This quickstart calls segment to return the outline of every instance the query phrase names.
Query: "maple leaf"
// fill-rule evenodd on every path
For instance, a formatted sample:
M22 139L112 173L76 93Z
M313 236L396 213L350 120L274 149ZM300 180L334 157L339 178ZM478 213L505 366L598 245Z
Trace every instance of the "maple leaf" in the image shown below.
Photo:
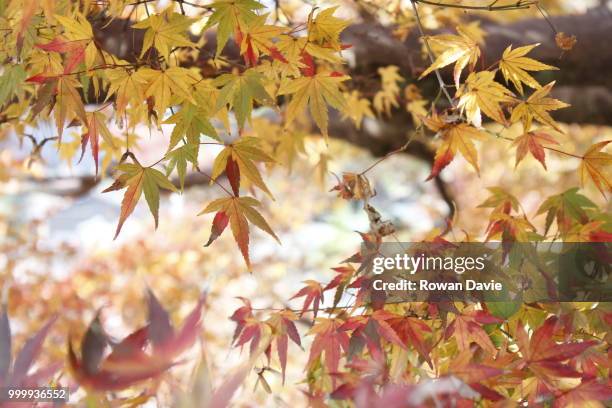
M122 117L125 113L125 110L130 101L140 104L144 98L143 80L138 78L134 70L122 69L114 69L105 71L105 73L109 82L109 88L107 94L106 101L112 96L115 95L116 112L118 117Z
M310 349L309 359L307 364L311 365L316 359L324 354L324 360L328 373L332 374L337 372L341 356L341 351L348 352L349 346L349 338L346 332L339 329L343 322L340 320L332 318L328 319L322 318L316 318L315 323L308 334L315 336Z
M99 51L95 43L93 30L89 22L82 14L77 13L74 18L67 17L59 15L54 16L65 29L64 35L69 42L76 43L80 46L74 49L66 62L65 72L71 72L73 67L84 60L85 64L88 68L94 66Z
M44 385L61 367L62 363L52 363L48 365L36 367L35 371L31 372L42 350L43 344L51 328L57 319L57 317L50 318L39 330L26 340L22 347L13 360L12 349L12 338L11 327L6 308L2 306L2 313L0 313L0 386L17 388L22 387L34 387Z
M263 85L264 76L260 73L253 69L249 69L239 74L223 74L214 79L214 85L221 86L216 105L217 110L227 105L234 110L240 128L243 128L247 118L250 118L254 101L262 103L273 103L272 99L265 89Z
M309 39L324 44L337 51L341 50L340 36L341 32L349 25L350 21L345 20L332 16L338 8L338 6L321 10L314 19L310 15L308 23Z
M214 10L203 29L203 31L217 24L217 46L216 55L220 55L228 40L231 34L244 25L258 17L253 11L262 9L266 6L254 0L220 0L207 5Z
M514 94L498 82L494 81L495 73L490 71L482 71L477 73L471 72L465 83L458 90L456 96L460 97L458 105L462 113L465 113L469 123L473 124L478 128L482 127L482 119L481 112L497 122L504 124L507 122L499 103L513 101L512 97Z
M252 66L256 65L260 54L272 54L275 48L272 39L282 33L285 30L281 27L264 24L269 14L265 14L251 19L243 28L244 31L239 30L236 40L240 47L240 54L244 56L245 62Z
M307 280L303 282L307 284L289 299L294 299L300 297L305 297L302 308L301 315L305 313L312 304L314 317L316 318L319 309L319 305L323 303L323 293L324 289L318 281L312 280Z
M102 112L96 111L94 112L87 112L88 121L87 122L87 131L82 135L81 142L81 157L79 161L83 158L87 144L90 143L92 155L95 163L96 171L96 175L98 174L99 144L99 136L101 135L104 141L112 146L114 145L112 136L105 122L106 118Z
M382 89L375 94L373 104L377 112L380 114L384 113L390 116L392 107L398 107L398 99L400 91L399 83L404 81L404 80L399 73L399 67L392 65L385 67L380 67L377 71L381 78Z
M172 131L170 140L167 151L170 151L186 136L188 143L199 145L200 139L200 135L205 135L215 139L220 140L215 128L211 124L206 110L189 102L187 102L182 105L180 110L165 121L163 122L176 124Z
M530 339L528 336L521 322L518 322L515 333L515 339L522 354L521 363L518 367L520 369L526 367L535 374L537 378L545 384L549 382L551 378L570 377L578 378L582 375L563 362L580 354L589 348L597 344L597 341L588 341L569 343L557 343L554 339L554 333L559 320L554 316L547 319L542 325L535 330Z
M538 43L512 49L511 45L507 47L503 54L502 58L499 62L499 66L506 82L511 81L522 96L523 92L522 83L532 88L537 89L541 88L540 84L526 71L558 70L558 68L540 62L524 56L540 44Z
M555 83L554 81L537 90L526 100L521 102L513 108L510 120L513 124L521 119L525 131L529 131L532 123L534 119L541 123L549 126L560 132L561 130L558 125L550 115L548 111L556 110L570 106L570 105L556 99L547 97Z
M284 82L279 89L279 95L292 95L292 98L287 107L286 114L286 124L291 123L298 115L302 113L307 105L315 122L325 137L328 137L327 129L328 127L328 115L326 103L340 111L344 110L345 104L345 99L339 89L339 84L350 78L349 77L332 73L319 73L313 76L297 78L293 80Z
M62 76L57 79L55 113L56 124L60 141L61 141L66 120L69 118L69 114L76 116L83 124L87 124L88 120L83 103L77 89L80 85L76 78L69 76Z
M284 310L272 314L266 322L272 329L275 340L276 338L277 351L281 368L282 380L284 385L287 360L288 341L289 337L297 346L301 347L301 342L299 334L295 325L295 321L299 318L290 310Z
M169 60L169 54L171 49L177 47L195 47L195 44L186 38L184 34L195 20L178 13L169 11L169 10L159 15L153 14L146 19L134 24L132 27L140 29L146 29L140 56L141 59L151 47L155 47L167 63Z
M369 100L361 97L360 92L355 90L350 93L345 95L346 102L344 111L342 113L343 119L350 118L353 122L358 130L361 128L361 124L364 118L374 118L374 114L371 109L371 104Z
M586 223L589 219L587 211L598 207L584 195L578 193L578 188L572 188L560 194L548 197L537 210L537 215L546 213L545 234L547 234L553 222L556 218L558 230L563 234L567 233L573 225L572 220L582 224Z
M472 166L479 174L478 157L477 152L472 140L482 140L486 137L485 133L465 123L447 122L445 118L438 115L434 112L430 118L423 119L425 124L430 130L437 132L437 135L442 139L442 143L436 151L431 173L427 179L427 181L437 176L443 168L447 166L454 158L458 151Z
M2 107L6 102L11 100L14 95L22 95L23 91L22 86L26 78L27 74L23 67L19 65L5 65L3 74L0 77L0 107Z
M165 157L168 161L166 168L166 176L169 176L175 168L179 177L180 189L184 190L184 184L187 167L187 162L190 162L196 168L198 164L197 158L199 145L190 144L186 144L172 151L167 152Z
M179 102L186 100L195 104L190 87L194 80L189 70L179 67L171 67L162 71L148 68L141 68L135 74L133 79L144 86L145 92L145 97L154 97L155 101L155 108L159 116L163 116L173 100Z
M112 185L102 192L114 191L128 187L122 200L120 216L115 235L115 240L119 234L124 223L134 210L143 192L149 208L154 218L156 229L158 225L159 197L159 189L161 188L176 192L176 188L163 173L150 167L142 167L140 164L124 163L116 166L116 170L122 172Z
M260 139L253 137L244 137L224 148L215 159L211 175L211 182L217 179L222 173L228 169L228 163L231 164L230 160L236 163L238 171L230 166L234 173L230 173L230 182L234 183L232 186L237 196L237 186L241 176L248 180L265 192L272 198L272 194L267 187L261 176L261 175L254 162L273 162L274 160L267 154L259 148Z
M111 342L96 315L81 342L81 354L80 359L73 348L71 336L68 340L68 362L73 375L79 384L88 389L98 391L119 391L146 380L156 378L176 364L175 359L192 345L198 337L201 327L202 307L206 296L201 296L194 308L185 319L182 325L177 331L170 322L168 313L158 301L153 292L148 291L148 324L132 333L119 342ZM112 346L111 352L107 353L108 345ZM145 348L150 345L151 350L146 353Z
M543 166L546 170L545 156L545 152L542 144L552 144L556 145L560 144L549 134L541 131L529 131L513 140L512 146L516 146L516 157L515 168L520 163L527 153L529 151L535 159L537 159Z
M426 333L432 333L431 328L423 321L414 317L405 316L391 319L388 322L389 324L397 334L404 344L409 344L413 346L425 361L427 361L432 368L433 364L430 356L431 348L425 341L423 334Z
M485 201L478 206L478 208L494 208L493 213L503 213L510 214L511 209L516 211L519 209L520 205L516 197L503 189L499 187L488 187L487 189L491 194Z
M437 57L433 63L420 75L419 79L421 79L435 70L442 68L455 62L454 73L454 80L457 87L459 87L461 74L464 68L469 64L472 71L481 53L478 44L478 40L468 31L459 26L455 29L459 35L446 34L428 37L423 40L431 42L433 47L437 47L443 50Z
M590 178L595 185L605 198L605 191L612 191L611 175L610 175L612 159L612 155L602 151L612 140L607 140L595 144L590 147L583 156L578 171L582 185L586 184L586 179Z
M475 341L481 348L489 353L494 354L496 349L487 333L482 327L483 324L491 324L504 322L503 320L493 316L483 311L476 311L465 314L457 315L451 324L446 328L444 336L446 340L452 336L456 341L460 351L469 350L470 344Z
M612 381L609 380L600 382L593 380L587 381L583 380L580 385L571 389L556 397L552 405L553 408L580 408L584 407L589 408L603 408L605 407L604 403L609 403L612 399Z
M278 238L260 213L254 208L260 205L259 201L250 197L229 197L227 198L217 199L208 204L206 208L197 215L214 212L225 214L220 216L216 226L214 225L208 245L222 233L227 223L223 217L227 217L235 240L238 245L249 270L251 269L249 254L249 229L248 222L253 224L276 239L280 243ZM214 239L212 235L216 235Z

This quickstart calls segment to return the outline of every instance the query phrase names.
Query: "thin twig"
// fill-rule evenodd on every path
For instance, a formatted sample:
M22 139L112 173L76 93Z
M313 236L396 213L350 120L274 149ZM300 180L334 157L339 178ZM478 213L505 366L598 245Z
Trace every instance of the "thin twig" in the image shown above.
M419 30L421 38L422 38L425 44L431 63L434 64L435 60L434 56L426 35L425 35L421 20L418 11L416 3L417 3L417 0L411 0L412 5ZM454 106L453 100L446 88L446 85L438 69L434 69L437 78L440 86L442 90L449 102L451 106L455 107Z

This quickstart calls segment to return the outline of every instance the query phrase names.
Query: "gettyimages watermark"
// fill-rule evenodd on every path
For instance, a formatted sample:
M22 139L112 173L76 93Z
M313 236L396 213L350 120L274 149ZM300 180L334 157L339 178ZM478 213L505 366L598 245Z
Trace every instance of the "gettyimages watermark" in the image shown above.
M450 243L446 242L424 243L401 243L366 244L362 246L362 263L359 269L366 272L364 284L370 286L372 296L383 297L388 301L456 301L479 302L483 301L562 302L585 301L591 302L612 301L612 243L545 243L541 242L517 243Z

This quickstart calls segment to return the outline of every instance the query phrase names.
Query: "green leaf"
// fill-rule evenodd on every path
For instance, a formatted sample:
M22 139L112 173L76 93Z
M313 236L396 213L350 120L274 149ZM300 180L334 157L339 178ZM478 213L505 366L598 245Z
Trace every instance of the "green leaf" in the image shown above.
M210 122L206 112L195 105L191 103L184 103L179 111L166 120L164 123L174 123L175 125L171 134L171 137L167 152L171 150L186 136L188 143L199 144L200 139L200 135L205 135L220 141L218 134Z
M165 158L169 160L166 171L167 177L176 168L179 180L181 192L184 188L184 183L187 166L187 162L191 162L193 166L197 166L198 145L191 144L187 144L168 153Z
M147 203L155 221L155 229L158 225L159 197L159 189L161 188L175 192L177 191L176 187L172 184L164 174L158 170L151 168L144 168L143 183L143 187L142 187Z
M265 89L263 85L264 76L252 68L240 74L223 74L214 80L214 84L221 87L216 105L217 111L227 104L235 111L239 127L243 128L246 120L251 114L254 101L262 103L273 103L272 99Z
M22 85L25 80L27 75L24 69L18 65L7 65L3 74L0 78L0 106L2 106L16 94L21 94L22 90Z

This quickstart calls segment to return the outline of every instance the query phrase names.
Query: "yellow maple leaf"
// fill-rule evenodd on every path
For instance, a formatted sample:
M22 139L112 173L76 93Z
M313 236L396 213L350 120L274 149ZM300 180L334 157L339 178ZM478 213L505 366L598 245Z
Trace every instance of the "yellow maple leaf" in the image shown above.
M456 95L460 97L458 106L465 114L468 121L478 127L482 127L482 119L481 112L497 122L504 124L507 122L499 103L513 101L512 97L514 94L502 85L494 81L495 74L490 71L482 71L475 73L470 73L464 85L459 88Z
M547 96L556 82L554 81L537 90L526 100L521 102L513 108L510 120L513 124L521 120L523 124L525 132L529 131L532 123L533 119L552 127L557 131L561 131L558 125L548 113L548 111L556 110L570 106L569 104Z
M465 123L449 122L445 118L438 115L434 112L432 116L423 120L426 126L432 131L437 132L436 136L441 138L443 141L436 151L431 173L427 180L429 180L437 176L443 168L447 166L454 158L458 151L479 174L478 155L472 140L482 140L486 138L486 133L476 128Z
M190 86L194 81L189 70L179 67L171 67L163 71L147 68L143 68L137 71L135 75L135 80L145 86L145 97L149 97L153 96L155 99L155 105L158 115L163 116L165 112L173 100L180 101L187 100L195 104L194 100L191 93Z
M144 93L142 83L137 81L134 74L135 71L126 69L108 69L104 71L110 84L106 99L107 101L111 96L115 95L115 101L117 116L122 117L128 104L131 102L138 104L142 103L144 97ZM119 63L126 63L123 61L119 61Z
M315 18L309 17L308 26L309 39L326 45L337 51L341 50L340 33L349 25L350 21L337 18L333 16L334 12L338 9L338 6L321 10Z
M367 117L373 118L374 114L371 109L369 100L362 97L359 91L354 90L351 93L345 94L346 104L345 108L342 113L343 119L350 118L354 123L357 129L361 129L361 124L364 118Z
M345 106L345 99L339 89L339 85L350 77L330 73L319 73L314 76L303 77L284 82L279 89L279 95L293 95L290 103L288 104L286 112L286 124L292 122L305 108L308 105L312 117L324 136L328 138L328 120L327 103L341 112Z
M537 89L541 88L540 84L526 71L558 70L558 68L540 62L524 56L540 44L539 43L512 49L511 45L507 47L503 54L502 58L499 63L500 69L506 81L511 81L522 96L523 92L522 83L532 88Z
M133 25L133 28L146 29L143 41L143 44L140 56L142 58L147 51L153 46L167 62L168 61L170 50L175 47L193 47L196 45L185 37L185 33L194 21L194 20L169 10L161 14L153 14L148 18Z
M605 196L605 191L612 192L612 155L602 151L612 140L607 140L595 144L589 148L583 157L578 170L582 185L586 184L586 179L590 178L601 193Z
M240 54L245 55L247 60L253 65L255 65L261 53L262 54L269 54L274 45L272 39L280 35L285 29L277 26L264 24L269 14L264 14L253 19L243 26L242 38L240 42Z
M400 89L398 83L405 81L399 73L399 67L393 65L385 67L378 68L378 73L381 77L382 89L375 94L373 102L374 107L379 114L384 113L389 116L391 115L391 109L394 107L398 108L398 100Z
M95 44L93 31L91 25L83 15L79 13L77 13L74 18L67 17L59 15L55 15L55 17L64 28L64 36L71 42L80 42L83 44L85 57L84 59L86 67L90 68L95 65L95 61L98 55L98 50Z
M420 75L419 79L421 79L433 71L455 63L454 72L454 80L457 87L459 86L461 73L465 67L469 64L472 70L481 54L478 44L478 39L473 37L470 31L458 26L456 28L458 35L446 34L428 37L424 39L432 44L432 48L443 50L437 57L433 63Z

